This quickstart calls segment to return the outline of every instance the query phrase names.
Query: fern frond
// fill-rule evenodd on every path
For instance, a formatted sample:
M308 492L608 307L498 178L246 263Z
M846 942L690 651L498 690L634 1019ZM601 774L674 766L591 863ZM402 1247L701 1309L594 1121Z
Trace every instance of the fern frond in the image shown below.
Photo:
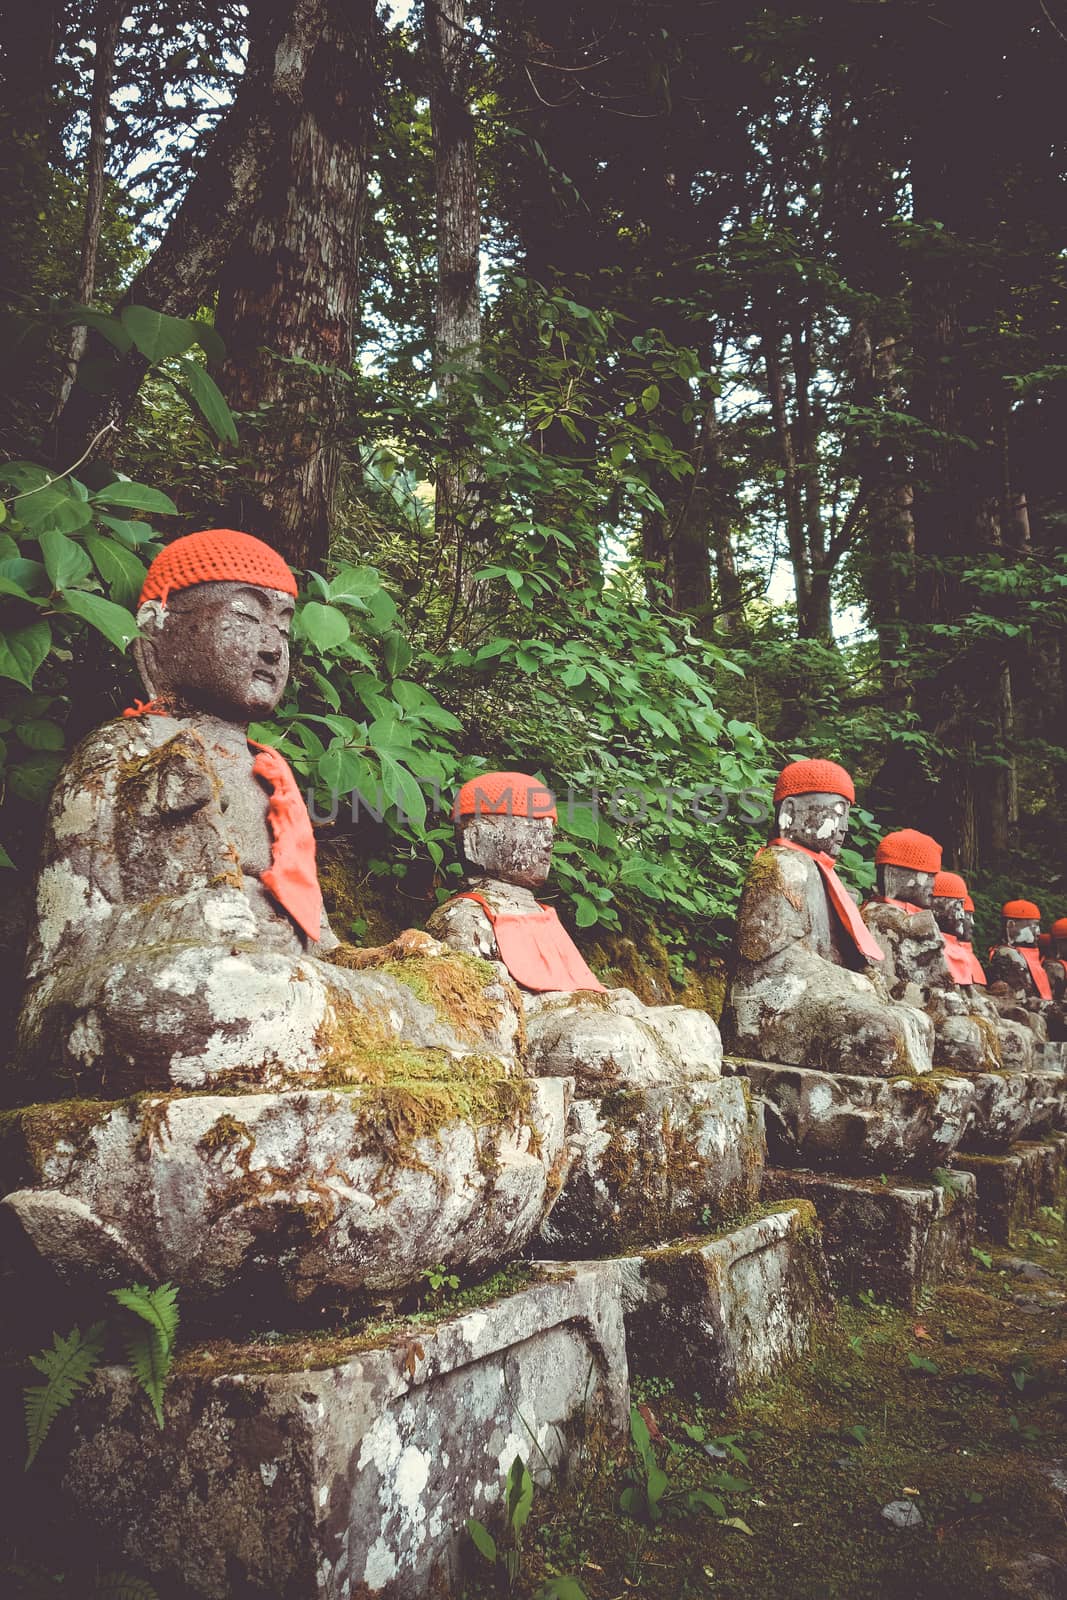
M98 1578L91 1592L89 1600L160 1600L157 1591L146 1580L124 1572L115 1572L102 1575Z
M145 1321L156 1331L162 1346L169 1354L173 1352L179 1321L177 1302L178 1288L168 1282L153 1289L141 1284L134 1284L130 1289L117 1289L111 1291L112 1296L119 1304Z
M47 1380L44 1384L26 1386L23 1391L27 1434L28 1452L25 1467L29 1469L59 1412L71 1403L75 1395L87 1382L101 1359L104 1340L104 1323L98 1322L88 1329L84 1337L76 1326L65 1338L56 1332L53 1336L53 1347L30 1357L30 1362Z
M117 1302L141 1320L124 1333L124 1344L131 1368L150 1401L159 1428L164 1426L163 1393L172 1360L179 1319L176 1286L168 1284L151 1289L144 1285L110 1291Z

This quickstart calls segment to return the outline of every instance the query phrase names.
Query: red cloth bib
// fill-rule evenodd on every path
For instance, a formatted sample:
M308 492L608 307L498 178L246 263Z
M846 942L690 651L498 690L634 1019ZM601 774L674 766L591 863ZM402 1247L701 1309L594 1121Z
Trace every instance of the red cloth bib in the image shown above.
M842 925L860 954L869 962L884 960L883 952L862 919L858 908L836 873L833 858L825 853L812 851L801 845L779 837L770 841L770 846L780 846L803 853L815 862L822 876L828 898Z
M971 967L971 976L969 981L973 984L986 986L987 980L984 970L973 949L973 944L960 941L961 948L967 952Z
M947 964L954 981L960 986L969 986L973 980L973 972L974 958L969 946L965 945L954 936L942 931L942 937Z
M514 980L527 989L537 992L562 991L604 991L604 987L589 968L552 907L540 905L536 914L496 913L481 895L465 892L454 898L471 900L479 904L492 924L500 957Z
M1042 999L1052 1001L1052 994L1048 977L1041 962L1039 951L1035 948L1026 948L1018 946L1013 946L1024 959L1028 967L1038 994Z
M875 897L867 903L888 905L901 910L910 915L918 914L922 908L910 903L887 897Z
M322 901L317 875L315 838L307 808L288 763L278 751L250 740L249 744L260 752L253 762L253 773L268 783L272 790L268 804L268 822L272 836L272 866L260 876L262 883L311 941L318 941L321 933Z

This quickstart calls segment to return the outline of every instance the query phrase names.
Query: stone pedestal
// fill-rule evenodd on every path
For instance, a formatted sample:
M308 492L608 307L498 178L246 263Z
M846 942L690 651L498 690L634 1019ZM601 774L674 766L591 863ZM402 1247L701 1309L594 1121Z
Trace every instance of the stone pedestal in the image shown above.
M624 1090L599 1098L574 1100L567 1125L569 1171L565 1187L542 1227L541 1246L562 1257L598 1255L681 1234L749 1211L758 1199L764 1159L763 1106L753 1104L745 1081L736 1077L650 1088Z
M165 1429L157 1431L146 1400L126 1369L106 1368L54 1429L46 1448L70 1505L93 1522L104 1539L164 1586L180 1585L198 1600L231 1600L236 1595L288 1600L379 1595L398 1600L459 1590L459 1552L468 1515L493 1523L510 1463L519 1453L540 1482L576 1463L583 1453L623 1438L628 1418L628 1372L617 1262L583 1265L430 1328L411 1324L375 1349L320 1341L194 1348L184 1353L167 1388Z
M1046 1205L1062 1208L1067 1190L1067 1139L1056 1136L1044 1141L1016 1143L1008 1153L1001 1155L960 1154L955 1161L959 1170L973 1174L977 1184L977 1211L979 1231L995 1244L1008 1245L1017 1229L1035 1220L1040 1207Z
M795 1195L813 1203L822 1226L824 1247L834 1287L853 1295L866 1288L880 1299L913 1308L921 1292L968 1265L976 1234L975 1180L970 1173L952 1173L950 1190L935 1184L896 1177L884 1184L878 1179L832 1176L793 1170L768 1169L764 1179L764 1197L772 1201Z
M969 1126L974 1104L974 1083L961 1076L931 1073L915 1078L892 1079L843 1075L741 1058L725 1058L724 1072L747 1076L754 1097L764 1100L769 1160L773 1165L806 1167L855 1175L910 1170L926 1173L948 1160Z
M627 1334L633 1364L641 1370L669 1377L682 1391L697 1391L705 1403L723 1404L741 1388L769 1377L806 1349L813 1320L827 1304L826 1276L818 1222L812 1206L801 1200L715 1239L690 1239L622 1261Z

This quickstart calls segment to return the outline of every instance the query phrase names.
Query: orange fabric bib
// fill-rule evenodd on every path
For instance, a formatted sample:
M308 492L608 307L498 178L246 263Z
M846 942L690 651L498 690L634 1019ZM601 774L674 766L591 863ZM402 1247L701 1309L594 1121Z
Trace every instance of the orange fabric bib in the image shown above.
M1048 977L1041 962L1038 950L1034 948L1024 948L1016 945L1014 948L1021 954L1029 969L1033 982L1038 994L1042 999L1052 1001L1052 994Z
M814 852L794 842L779 837L770 841L771 846L780 846L803 853L815 862L822 876L829 901L840 921L859 953L869 962L882 962L884 954L860 916L859 910L836 873L833 858L822 852Z
M973 952L954 936L942 931L942 937L947 964L954 981L960 986L969 986L973 980Z
M318 941L321 935L322 901L317 875L315 838L307 808L289 764L277 750L250 740L249 744L260 752L253 762L253 773L269 783L268 822L272 836L272 866L260 876L263 884L311 941Z
M500 957L512 978L523 987L535 992L566 991L604 991L604 987L589 968L552 907L539 905L537 914L496 913L481 895L465 892L455 898L471 900L479 904L492 924Z
M971 968L971 976L969 982L986 987L987 979L984 970L973 949L973 944L960 941L960 947L967 952Z

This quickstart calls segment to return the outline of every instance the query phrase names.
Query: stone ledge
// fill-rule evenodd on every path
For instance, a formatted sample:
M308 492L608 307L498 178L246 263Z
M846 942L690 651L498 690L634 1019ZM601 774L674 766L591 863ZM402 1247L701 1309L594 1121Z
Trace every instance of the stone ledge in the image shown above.
M632 1360L642 1369L671 1378L681 1390L698 1390L705 1403L723 1403L743 1387L772 1375L806 1348L812 1323L828 1302L819 1224L811 1205L802 1200L783 1205L782 1209L714 1239L690 1239L622 1261L627 1335Z
M923 1290L964 1268L976 1236L975 1179L968 1173L953 1174L954 1191L916 1180L893 1178L885 1184L878 1180L825 1175L802 1171L769 1169L764 1178L764 1197L773 1200L798 1195L812 1202L822 1225L824 1246L834 1287L853 1294L862 1289L872 1290L878 1298L912 1308Z
M974 1174L977 1187L977 1214L979 1231L996 1244L1008 1245L1017 1229L1036 1218L1039 1208L1044 1205L1061 1207L1067 1194L1067 1138L1054 1135L1045 1141L1016 1143L1006 1155L958 1154L955 1163L960 1170Z
M325 1339L322 1365L285 1371L285 1345L277 1346L278 1371L244 1370L236 1359L211 1376L202 1370L204 1351L187 1351L168 1385L166 1428L157 1432L145 1399L125 1368L105 1368L54 1431L48 1449L66 1501L116 1549L165 1584L180 1584L199 1600L228 1600L237 1593L308 1600L352 1593L402 1600L439 1592L458 1580L461 1533L470 1514L492 1522L510 1462L520 1453L540 1481L573 1465L577 1454L622 1439L629 1414L628 1372L617 1261L578 1265L502 1299L429 1328L413 1325L381 1348L367 1348L336 1362Z

